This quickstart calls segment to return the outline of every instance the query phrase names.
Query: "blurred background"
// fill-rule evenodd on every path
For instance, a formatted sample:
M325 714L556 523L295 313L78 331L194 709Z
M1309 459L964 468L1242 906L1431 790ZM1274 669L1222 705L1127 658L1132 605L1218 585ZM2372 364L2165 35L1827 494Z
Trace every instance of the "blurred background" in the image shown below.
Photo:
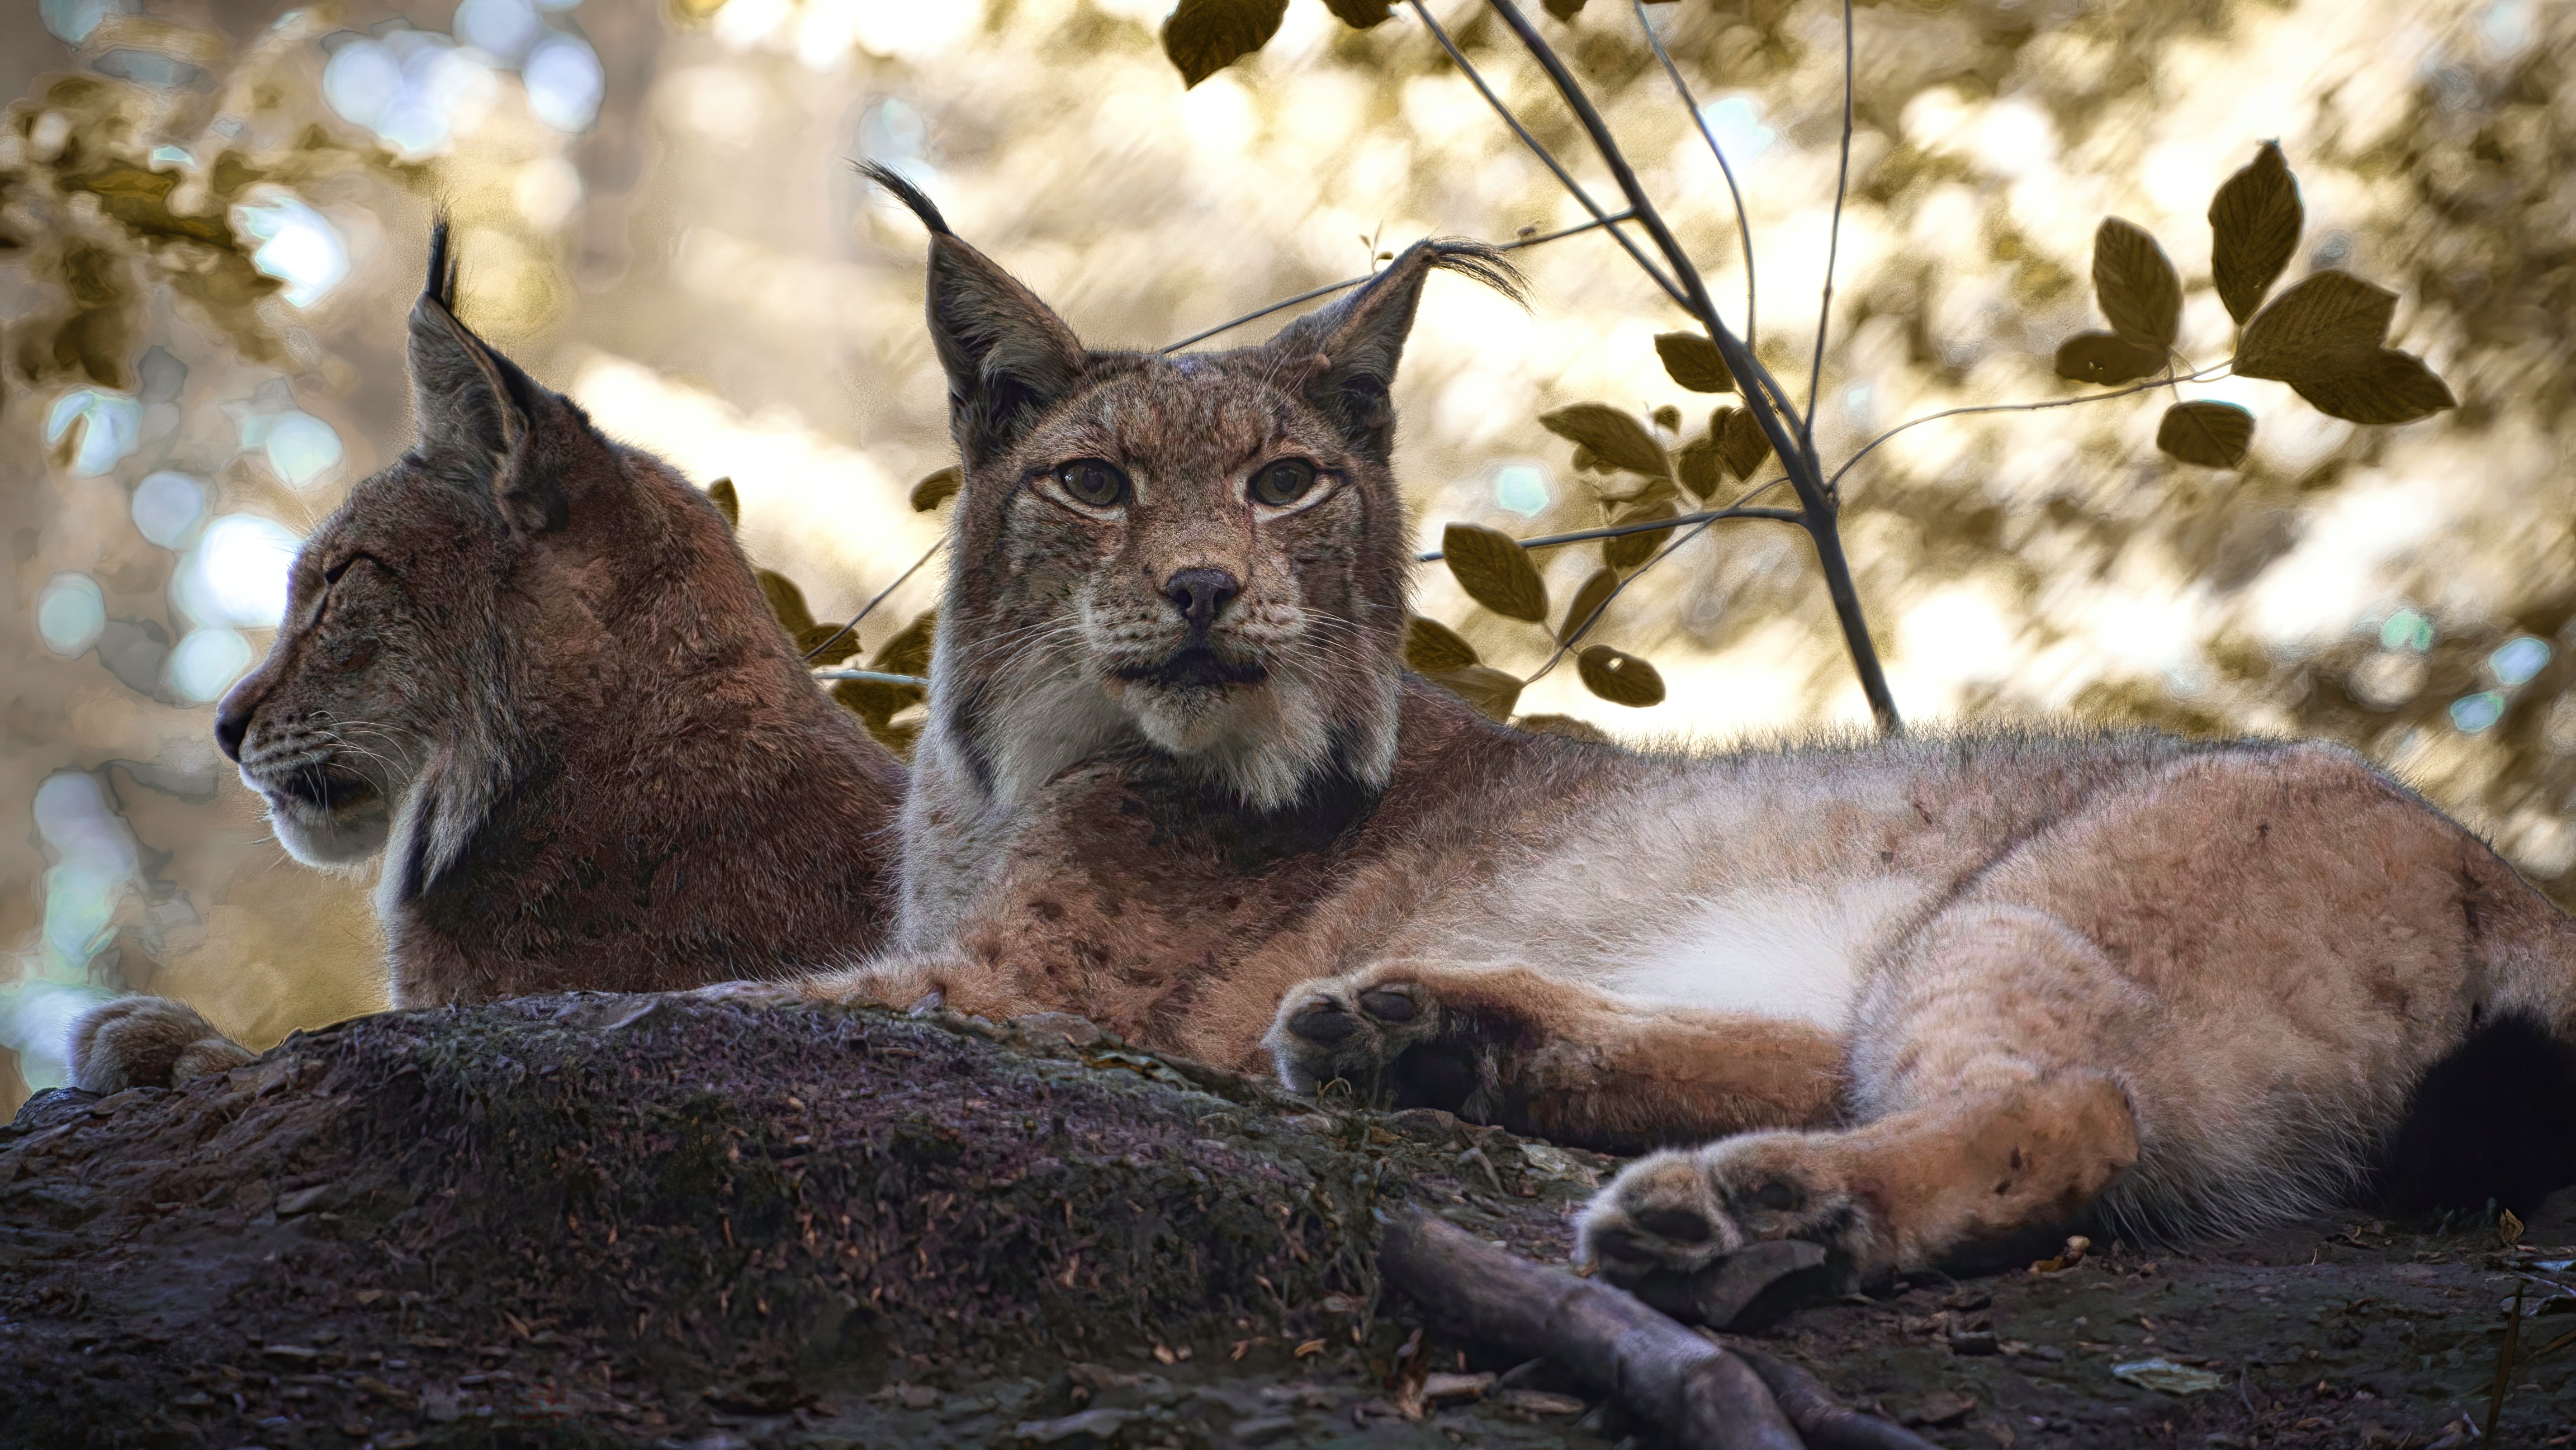
M1583 215L1499 125L1409 12L1362 32L1299 0L1266 50L1186 91L1155 41L1171 0L526 0L279 6L264 0L18 0L0 16L0 519L8 544L0 609L0 1110L61 1077L62 1024L85 1004L128 989L179 995L253 1045L383 1004L381 953L363 879L289 862L210 740L211 701L267 647L296 540L409 440L400 340L434 201L457 219L466 319L619 435L738 488L750 552L801 584L816 616L845 616L938 537L908 489L949 460L942 390L920 323L921 231L852 176L863 157L903 170L1096 345L1160 345L1339 277L1424 234L1506 239ZM1858 125L1818 427L1829 467L1893 424L1943 408L2078 396L2050 370L2058 343L2100 323L2086 279L2094 225L2114 213L2153 231L2185 276L2184 353L2214 363L2234 336L2209 282L2209 194L2274 137L2303 186L2308 225L2285 281L2336 265L2401 293L2392 343L2425 356L2462 405L2402 428L2355 428L2256 380L2186 390L2250 407L2261 420L2240 473L2177 464L2154 449L2158 395L1930 423L1878 449L1846 479L1845 538L1899 704L1913 723L2044 719L2334 737L2400 773L2567 901L2576 890L2576 494L2564 448L2576 303L2576 7L2508 0L1889 0L1858 7ZM1530 535L1598 525L1602 509L1537 414L1576 401L1705 410L1664 376L1650 339L1685 322L1597 232L1526 250L1530 311L1455 279L1431 283L1399 386L1400 461L1426 548L1453 519ZM1655 661L1670 694L1646 710L1598 701L1561 669L1529 688L1520 709L1576 715L1621 739L1720 742L1867 720L1802 535L1758 522L1711 529L1627 591L1595 637ZM1831 208L1840 117L1840 10L1819 0L1678 0L1648 8L1739 172L1757 245L1760 352L1803 389ZM1740 329L1745 281L1723 180L1623 4L1599 0L1541 24L1587 80ZM1436 0L1470 57L1600 196L1614 194L1528 63L1469 0ZM1475 610L1443 572L1424 571L1417 603L1518 675L1546 658L1542 632ZM872 651L936 598L936 566L915 577L862 631ZM1539 556L1560 603L1600 561L1582 545ZM1255 342L1293 311L1225 335Z

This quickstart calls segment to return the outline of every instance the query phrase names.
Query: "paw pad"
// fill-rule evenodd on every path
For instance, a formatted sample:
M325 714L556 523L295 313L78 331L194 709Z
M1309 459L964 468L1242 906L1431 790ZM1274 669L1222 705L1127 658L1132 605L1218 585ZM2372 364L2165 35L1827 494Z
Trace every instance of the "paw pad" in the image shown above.
M1288 1025L1291 1033L1298 1037L1320 1045L1335 1045L1347 1040L1359 1031L1360 1025L1349 1012L1334 1003L1319 1002L1304 1009L1291 1018Z
M1359 999L1362 1010L1371 1017L1385 1022L1401 1024L1413 1022L1420 1014L1420 1006L1412 996L1403 992L1380 989L1362 993Z
M1694 1211L1678 1209L1652 1209L1637 1214L1635 1222L1646 1231L1675 1242L1691 1244L1705 1243L1713 1236L1712 1228L1704 1216Z

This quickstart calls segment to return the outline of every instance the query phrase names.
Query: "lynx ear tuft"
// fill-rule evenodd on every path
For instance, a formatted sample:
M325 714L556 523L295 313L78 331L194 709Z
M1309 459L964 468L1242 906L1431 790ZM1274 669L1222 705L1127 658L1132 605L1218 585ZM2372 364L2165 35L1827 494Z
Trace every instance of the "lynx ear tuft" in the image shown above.
M1497 249L1482 243L1459 240L1427 240L1411 246L1368 283L1336 304L1300 319L1263 346L1284 364L1283 376L1302 365L1304 396L1339 427L1355 449L1382 460L1391 452L1394 418L1389 394L1401 353L1412 325L1423 283L1433 271L1451 271L1479 281L1517 302L1526 302L1521 275Z
M1089 354L1062 320L1025 286L950 231L935 205L910 183L884 167L870 165L861 170L901 199L932 231L927 307L931 336L949 380L953 433L969 469L1008 448L1054 401L1068 391L1089 362Z
M562 526L568 514L555 449L531 450L533 436L590 431L578 408L541 385L465 326L455 313L458 271L448 222L442 214L433 225L427 281L408 321L408 357L413 387L417 437L414 453L429 467L466 483L489 488L512 525L532 533Z

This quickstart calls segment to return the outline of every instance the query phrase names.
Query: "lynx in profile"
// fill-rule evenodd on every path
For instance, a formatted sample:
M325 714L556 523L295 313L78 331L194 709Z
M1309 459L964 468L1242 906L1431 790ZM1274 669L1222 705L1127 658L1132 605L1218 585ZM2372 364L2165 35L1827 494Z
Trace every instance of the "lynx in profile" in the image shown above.
M927 723L906 808L898 949L804 987L812 995L1006 1015L1077 1010L1139 1040L1315 1088L1330 1081L1585 1145L1649 1152L1604 1189L1582 1218L1584 1247L1617 1277L1690 1269L1751 1238L1820 1240L1866 1276L2095 1211L2131 1228L2187 1232L2245 1225L2346 1191L2394 1135L2411 1092L2449 1053L2497 1035L2560 1057L2576 1021L2576 928L2482 843L2348 752L2327 745L2095 733L1953 732L1706 753L1646 753L1498 727L1401 669L1409 525L1391 470L1389 385L1425 279L1444 268L1511 290L1500 259L1472 244L1419 244L1346 299L1253 348L1182 356L1088 350L1039 299L954 235L918 191L880 174L930 226L929 324L947 374L964 475Z
M719 511L667 464L602 436L573 403L535 381L457 320L443 224L434 234L429 284L408 322L418 441L407 455L365 482L309 537L292 566L288 611L267 659L222 700L214 728L291 854L317 868L353 867L384 857L374 897L388 943L392 1003L401 1008L572 989L644 991L783 974L875 946L891 913L891 831L904 780L901 763L813 685ZM74 1080L97 1091L177 1079L247 1059L191 1010L162 998L123 998L91 1013L73 1032Z

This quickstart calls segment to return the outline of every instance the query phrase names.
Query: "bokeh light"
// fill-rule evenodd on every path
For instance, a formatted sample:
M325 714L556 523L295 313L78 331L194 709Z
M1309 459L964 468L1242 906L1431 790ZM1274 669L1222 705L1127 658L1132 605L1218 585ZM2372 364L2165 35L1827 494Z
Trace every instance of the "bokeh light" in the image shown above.
M199 628L186 634L171 653L167 666L170 686L177 697L191 704L213 703L250 667L255 656L251 644L240 632L227 628Z
M297 536L273 519L251 514L230 514L213 519L198 542L182 558L170 584L174 604L196 626L219 628L274 628L283 617L288 594L288 572L300 541Z
M1525 517L1532 517L1544 512L1552 501L1544 469L1528 464L1512 464L1498 468L1494 475L1494 497L1500 507Z
M543 122L560 131L571 133L587 130L596 119L604 91L604 76L596 52L578 37L558 33L545 36L527 55L522 74L531 111Z
M296 488L306 488L328 477L344 457L344 448L338 433L328 422L301 411L288 411L269 418L262 442L267 460L281 479Z
M97 641L107 622L103 590L95 580L83 573L67 572L54 575L39 592L36 617L39 634L47 649L60 656L75 657L87 651Z
M186 474L165 469L148 475L138 483L131 502L131 515L137 529L146 540L161 547L175 550L187 547L208 512L208 496L205 484Z
M312 306L346 279L350 267L347 249L337 229L320 213L294 196L272 190L265 203L239 205L233 210L236 227L262 243L252 256L253 265L261 272L286 282L282 295L299 309Z
M79 388L59 398L48 415L44 439L50 445L59 441L76 425L80 430L69 469L77 478L103 475L138 447L142 415L139 401L123 394L95 388Z

